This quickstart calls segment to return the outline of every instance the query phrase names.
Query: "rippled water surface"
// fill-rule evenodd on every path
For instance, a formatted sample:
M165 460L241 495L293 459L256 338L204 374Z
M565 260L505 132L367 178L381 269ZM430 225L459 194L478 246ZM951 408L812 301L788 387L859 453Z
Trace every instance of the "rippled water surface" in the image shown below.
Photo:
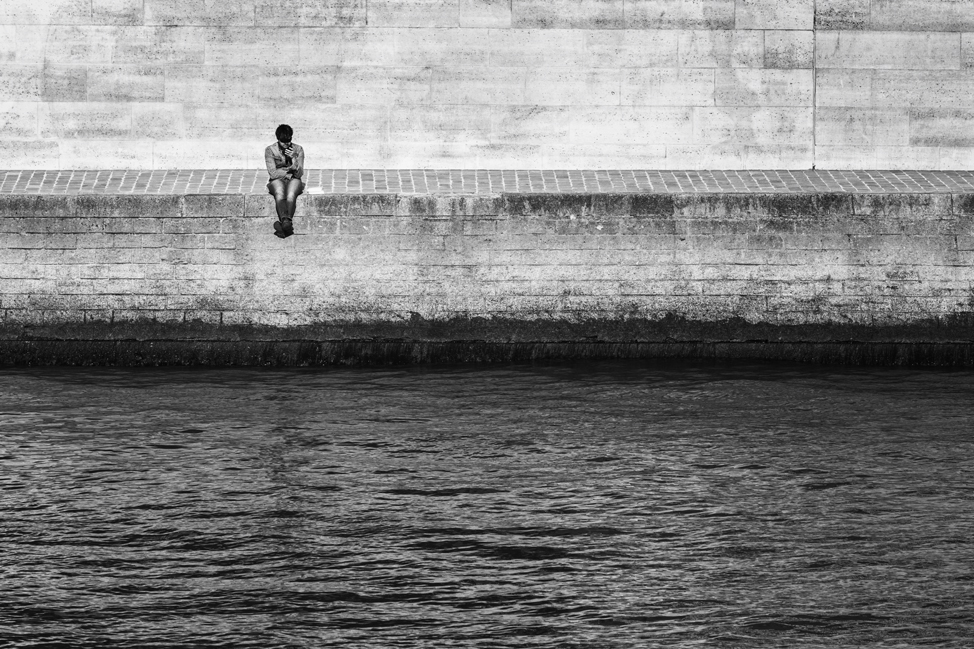
M234 370L0 370L0 647L343 647L968 646L974 635L974 456L974 373L756 364L610 364L402 369Z

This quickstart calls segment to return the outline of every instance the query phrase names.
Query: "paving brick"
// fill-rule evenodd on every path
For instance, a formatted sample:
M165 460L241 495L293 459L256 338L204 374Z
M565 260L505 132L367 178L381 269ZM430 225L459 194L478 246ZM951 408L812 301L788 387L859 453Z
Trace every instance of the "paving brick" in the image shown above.
M742 68L747 67L760 68L765 64L765 38L763 32L751 30L719 30L715 31L695 30L679 32L679 60L681 66L693 68Z
M697 29L718 30L735 28L735 0L626 0L625 27L629 29Z
M821 68L906 69L925 70L942 69L960 69L960 33L892 33L888 32L820 31L816 37L816 65Z
M516 28L568 28L591 29L617 29L624 27L624 0L577 0L567 3L562 0L511 0L512 26Z

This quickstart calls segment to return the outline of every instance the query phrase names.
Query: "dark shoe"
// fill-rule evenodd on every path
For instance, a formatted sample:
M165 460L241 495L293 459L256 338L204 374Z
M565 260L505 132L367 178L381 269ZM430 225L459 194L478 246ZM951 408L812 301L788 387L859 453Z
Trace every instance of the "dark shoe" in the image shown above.
M275 234L278 238L285 238L289 235L285 233L283 225L280 221L275 221L273 225Z
M281 221L282 227L286 237L294 234L292 219L286 219Z

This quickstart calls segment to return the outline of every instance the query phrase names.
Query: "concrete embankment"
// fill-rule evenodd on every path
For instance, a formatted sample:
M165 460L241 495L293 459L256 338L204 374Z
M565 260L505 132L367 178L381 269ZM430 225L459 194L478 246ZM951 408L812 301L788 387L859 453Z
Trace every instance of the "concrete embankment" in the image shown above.
M273 207L267 195L10 195L0 196L0 364L303 364L518 360L591 357L699 357L774 358L823 362L973 366L974 362L974 196L949 194L721 194L308 195L301 198L295 236L283 241L272 236Z

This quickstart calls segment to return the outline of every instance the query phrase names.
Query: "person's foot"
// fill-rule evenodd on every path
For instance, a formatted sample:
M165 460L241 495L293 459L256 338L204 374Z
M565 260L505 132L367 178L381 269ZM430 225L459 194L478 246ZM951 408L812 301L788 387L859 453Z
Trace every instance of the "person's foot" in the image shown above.
M282 227L286 237L294 234L292 219L285 219L281 221Z
M285 238L289 235L285 231L284 227L280 221L275 221L273 225L275 234L278 238Z

